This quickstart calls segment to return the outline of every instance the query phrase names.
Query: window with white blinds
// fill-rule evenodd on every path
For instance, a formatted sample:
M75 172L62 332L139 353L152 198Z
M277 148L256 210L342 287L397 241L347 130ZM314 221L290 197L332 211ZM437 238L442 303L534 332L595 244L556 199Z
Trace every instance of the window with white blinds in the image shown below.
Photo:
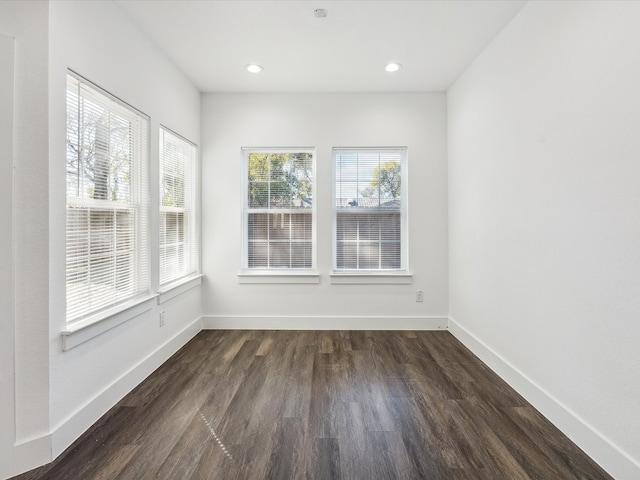
M243 210L244 228L244 268L250 271L297 270L310 270L315 268L315 226L314 183L315 155L313 150L303 149L243 149L244 165L244 206Z
M159 247L159 265L160 285L168 284L197 271L197 239L195 211L196 183L196 148L192 143L161 127L160 132L160 167L159 178L160 182Z
M97 312L149 291L147 178L148 160L148 118L79 76L69 73L67 80L66 219L66 318L68 323L73 323Z
M406 184L404 180L406 169L406 149L382 148L380 149L334 149L335 174L334 233L334 267L336 271L406 271L407 246L406 223Z

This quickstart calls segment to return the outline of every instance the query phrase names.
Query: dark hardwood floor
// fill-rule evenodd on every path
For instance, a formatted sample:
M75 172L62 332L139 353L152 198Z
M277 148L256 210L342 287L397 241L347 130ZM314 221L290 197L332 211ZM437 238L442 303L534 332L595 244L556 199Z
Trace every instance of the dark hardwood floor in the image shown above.
M514 391L447 332L281 331L203 331L112 409L54 462L15 478L22 479L238 479L309 480L442 479L609 479L608 475Z

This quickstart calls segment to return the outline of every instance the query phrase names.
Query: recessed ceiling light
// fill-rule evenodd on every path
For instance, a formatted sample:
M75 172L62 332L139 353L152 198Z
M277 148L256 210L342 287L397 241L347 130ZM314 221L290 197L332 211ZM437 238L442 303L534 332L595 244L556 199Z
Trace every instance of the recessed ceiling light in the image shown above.
M263 67L259 65L255 64L250 64L245 66L248 72L253 73L259 73L263 71Z
M316 18L323 18L327 17L328 13L329 12L325 9L315 9L314 12Z
M402 67L403 66L397 63L391 63L387 65L386 64L385 70L388 72L395 72L401 69Z

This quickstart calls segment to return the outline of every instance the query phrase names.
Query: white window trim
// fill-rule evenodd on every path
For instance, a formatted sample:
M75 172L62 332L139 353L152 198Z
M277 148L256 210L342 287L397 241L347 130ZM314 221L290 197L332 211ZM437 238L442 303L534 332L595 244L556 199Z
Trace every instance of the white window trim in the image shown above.
M293 273L289 270L281 273L268 271L263 271L247 273L239 273L237 276L239 284L320 284L320 275L314 272L306 273Z
M387 271L341 271L330 274L330 283L333 285L363 285L378 284L382 285L409 284L413 284L413 278L412 273L400 271L391 273Z
M175 281L162 286L158 291L158 304L162 304L172 299L193 288L200 286L202 283L203 274L196 273L181 278Z
M157 294L149 294L125 302L70 324L61 332L62 336L62 347L65 352L119 325L129 321L149 311L153 308L152 300L156 300Z
M408 204L408 146L389 146L387 147L333 147L331 156L332 168L332 260L332 270L330 277L330 284L409 284L413 282L411 273L409 269ZM402 210L401 227L402 243L401 262L402 268L397 270L357 270L337 269L337 244L336 240L337 226L337 214L338 210L335 205L336 193L336 166L335 155L337 151L383 151L403 151L403 162L401 166L401 200ZM375 213L384 209L371 209L369 213Z
M152 310L153 306L152 300L157 299L157 305L162 304L192 289L201 286L203 274L193 274L166 285L159 289L157 293L142 296L97 313L72 324L68 324L61 333L63 351L67 351L109 330Z
M241 195L241 223L242 227L241 270L237 276L239 284L299 284L315 284L320 283L320 277L317 270L317 204L316 200L317 184L317 155L315 147L241 147L242 158L241 179L242 184ZM248 193L248 154L253 153L263 153L266 152L278 154L296 152L309 153L313 154L313 167L312 172L313 176L312 195L313 202L311 211L312 219L312 268L308 269L253 269L247 267L248 253L247 210L245 206ZM279 213L304 213L297 209L281 209ZM268 209L264 209L266 213L274 213Z

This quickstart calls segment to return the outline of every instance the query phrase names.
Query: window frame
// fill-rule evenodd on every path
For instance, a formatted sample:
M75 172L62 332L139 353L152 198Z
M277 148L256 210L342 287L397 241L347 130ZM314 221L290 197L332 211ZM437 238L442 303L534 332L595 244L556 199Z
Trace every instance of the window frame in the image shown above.
M70 94L75 89L78 113L85 116L87 107L80 108L80 98L88 99L107 111L130 121L134 119L129 128L134 130L127 136L131 157L127 177L129 196L127 201L91 198L87 191L83 172L77 173L78 195L70 195L69 153L65 154L66 180L65 207L66 212L65 229L66 233L65 252L65 322L68 330L83 328L108 316L116 309L125 309L127 305L147 300L151 294L149 218L149 165L150 117L73 71L67 70L66 102L67 120L66 145L78 140L78 166L86 161L82 151L87 140L82 132L87 126L79 115L77 138L72 138L69 133ZM91 307L90 293L69 297L73 285L71 269L80 269L85 256L87 276L102 272L101 267L91 271L91 262L94 238L91 228L91 215L112 212L115 220L124 211L132 212L132 239L119 240L120 228L114 219L113 232L100 231L99 235L102 239L112 235L109 245L115 245L108 254L101 255L116 262L116 258L128 249L132 260L126 267L132 279L131 291L121 295L117 286L113 285L113 294L100 295L101 301ZM79 213L86 212L89 223L84 235L79 223L77 229L73 231L69 221L74 210ZM81 250L86 243L87 254L72 254L75 240L80 242L75 246ZM99 285L81 281L77 286L90 290L95 289ZM120 242L128 247L123 250L117 249ZM112 168L113 158L109 158L109 168Z
M409 268L408 213L408 147L333 147L332 152L332 271L330 278L332 284L368 284L372 283L389 284L404 284L411 283L411 274ZM401 184L400 195L400 207L396 209L382 208L370 208L349 212L357 215L395 213L400 214L400 268L338 268L338 216L340 212L347 213L343 207L338 207L336 203L338 198L337 185L338 166L337 161L338 154L343 152L390 154L396 153L400 154L400 180Z
M159 191L158 200L158 273L159 291L163 291L190 279L195 275L199 275L199 250L197 205L198 193L198 148L196 144L161 124L159 130L159 145L158 178ZM188 156L183 173L184 192L183 197L184 206L180 207L163 206L163 180L165 135L173 137L172 141L182 143L189 148ZM163 246L167 247L161 236L164 214L179 213L183 214L183 221L184 239L181 243L185 247L181 258L186 267L178 274L163 278L163 266L166 262L161 261Z
M241 215L242 221L242 253L241 268L238 278L238 283L319 283L319 277L317 273L317 207L316 203L317 181L316 173L317 163L317 156L315 147L241 147L242 161L241 175L242 187L242 211ZM309 154L313 157L311 170L312 180L311 207L307 209L295 208L266 208L262 209L252 208L248 205L249 189L249 155L255 153L280 154L303 153ZM249 213L266 213L305 214L311 216L311 268L287 268L283 267L263 268L249 267Z

